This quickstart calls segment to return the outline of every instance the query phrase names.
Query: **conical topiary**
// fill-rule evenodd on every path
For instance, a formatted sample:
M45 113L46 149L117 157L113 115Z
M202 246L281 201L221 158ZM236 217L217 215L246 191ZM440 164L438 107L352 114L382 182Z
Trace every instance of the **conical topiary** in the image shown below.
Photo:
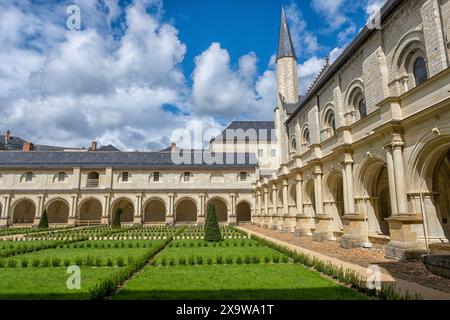
M122 213L122 210L118 208L116 211L116 212L113 219L112 226L116 228L120 228L121 226L121 222L120 217Z
M40 219L38 226L39 229L45 229L49 228L48 219L47 211L45 209Z
M215 207L214 205L210 205L208 208L207 220L205 226L204 240L206 241L213 242L218 242L222 240L221 234L218 221L217 218Z

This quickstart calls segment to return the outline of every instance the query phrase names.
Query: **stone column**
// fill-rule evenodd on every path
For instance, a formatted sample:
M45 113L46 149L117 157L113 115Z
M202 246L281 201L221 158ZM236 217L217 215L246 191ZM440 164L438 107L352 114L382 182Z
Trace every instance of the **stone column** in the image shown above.
M296 212L297 215L302 215L304 214L303 205L303 191L302 193L303 187L303 180L301 174L297 174L296 177Z
M268 218L269 220L268 207L268 187L266 186L265 185L263 189L264 195L263 193L264 199L264 218L263 227L267 228L268 226L269 228L269 223Z
M199 209L200 213L197 219L197 224L201 225L205 224L205 194L201 193L199 195L200 203L200 207Z
M261 220L263 215L262 214L261 194L261 190L258 190L257 192L257 196L258 212L258 220L257 222L259 226L261 224Z
M137 196L136 194L136 207L133 224L136 225L142 225L143 221L142 210L142 195L138 194Z
M284 215L288 215L289 208L288 195L288 185L289 187L288 181L287 179L283 179L282 183L283 185L283 190L282 188L283 196L283 210L282 214Z
M322 183L322 171L320 167L316 165L314 183L315 195L316 215L322 215L323 213L323 204Z
M77 203L77 197L76 195L72 195L71 198L69 212L68 225L73 226L75 226L76 222Z
M404 143L401 141L394 141L392 145L393 151L394 174L395 178L395 182L398 213L401 215L409 213L408 212L407 193L406 186L404 166L403 153L403 149Z
M275 230L277 226L277 222L278 218L277 219L278 201L277 190L277 186L278 185L274 184L272 186L272 202L273 200L272 207L272 220L270 228Z
M34 221L33 225L37 225L36 226L39 224L41 215L42 215L44 204L44 196L38 196L38 198L35 215Z
M348 207L348 201L347 174L345 163L340 163L342 176L343 184L343 196L344 210L345 214L349 214L350 213Z
M394 163L392 150L392 146L390 145L385 147L386 152L387 164L388 177L391 206L392 215L397 215L398 213L398 206L397 202L396 189L394 169Z
M354 189L353 182L353 160L349 159L348 158L345 162L345 173L346 182L347 204L348 214L354 214L356 213L355 206Z
M174 211L174 194L168 194L168 199L169 197L168 204L166 210L166 224L170 225L174 223L175 222Z
M2 207L2 211L0 217L0 226L8 226L9 224L9 207L10 197L8 196L4 196L3 199Z
M112 210L110 207L110 195L106 195L104 196L103 207L103 211L101 219L101 224L104 225L109 225L112 221L112 220L114 213L110 211Z

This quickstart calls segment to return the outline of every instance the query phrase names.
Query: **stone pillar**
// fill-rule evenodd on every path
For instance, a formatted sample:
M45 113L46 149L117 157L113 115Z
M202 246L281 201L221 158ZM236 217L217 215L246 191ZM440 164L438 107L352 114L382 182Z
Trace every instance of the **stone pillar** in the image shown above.
M269 217L268 208L269 210L268 203L268 187L266 186L265 185L263 190L264 192L264 220L263 227L267 228L268 226L269 228L269 220L268 222Z
M348 201L349 203L348 198L347 177L347 174L346 167L345 163L340 163L341 169L342 178L343 182L343 196L344 212L345 214L349 214Z
M237 225L238 220L237 222L236 209L236 194L232 193L231 195L230 193L231 210L231 214L229 217L228 222L229 220L229 225Z
M9 225L9 219L10 213L9 215L10 207L10 197L8 196L4 196L3 198L2 207L2 211L0 217L0 227L7 226Z
M71 197L69 209L68 225L71 226L75 226L76 222L77 203L77 197L76 195L72 195Z
M386 255L391 258L402 260L415 260L420 259L421 255L426 253L426 247L424 241L418 237L423 237L423 221L422 217L409 212L405 176L403 153L403 148L404 144L399 133L394 133L392 145L392 154L395 192L398 212L387 219L389 225L391 240L388 244Z
M304 214L303 205L303 191L302 193L303 187L303 180L301 174L297 174L296 177L296 215L302 215Z
M142 208L142 195L138 194L137 196L136 194L136 206L134 218L133 224L136 225L142 225L143 221Z
M272 207L272 222L270 226L271 229L275 230L277 228L278 216L277 218L278 204L277 186L278 185L274 184L272 186L272 202L273 200Z
M323 193L322 186L322 171L320 167L316 166L315 170L315 174L314 185L315 195L316 215L322 215L323 213L323 196L322 191Z
M348 158L345 162L345 176L346 180L347 204L348 213L350 214L354 214L356 210L355 209L354 187L353 184L353 160L349 159Z
M176 221L174 215L174 194L168 194L168 199L169 197L168 204L166 210L166 224L170 225L174 223Z
M43 195L41 196L42 195L38 196L37 206L36 209L34 221L33 225L37 226L39 224L42 214L44 206L44 199L45 199Z
M261 224L261 220L263 216L262 213L261 195L261 190L259 189L257 192L257 196L258 212L258 218L257 222L259 226Z
M385 147L386 153L387 162L387 166L389 185L390 198L391 202L391 207L392 215L397 215L398 213L398 206L397 201L396 190L397 190L395 182L394 165L393 155L392 150L392 146L390 145Z
M289 216L289 202L288 198L289 184L287 179L283 179L282 182L282 188L283 186L282 193L283 199L282 216L283 214L282 221L282 227L281 227L283 232L290 232L291 230L291 222Z
M101 219L101 224L104 225L109 225L112 221L113 211L111 214L110 201L110 195L106 195L104 196L103 207L103 211Z
M205 211L205 194L201 193L199 195L200 202L199 215L197 219L197 224L202 225L206 224L205 223L206 214Z

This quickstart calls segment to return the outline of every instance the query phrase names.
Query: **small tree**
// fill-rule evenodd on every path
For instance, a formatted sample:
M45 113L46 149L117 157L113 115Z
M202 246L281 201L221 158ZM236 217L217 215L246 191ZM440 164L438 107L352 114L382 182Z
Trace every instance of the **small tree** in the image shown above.
M221 234L218 221L217 218L215 206L213 204L209 206L208 205L208 209L207 220L205 226L204 240L206 241L213 242L218 242L222 240Z
M118 208L116 211L116 212L113 219L112 226L115 228L120 228L121 226L121 222L120 217L122 213L122 209Z
M48 219L47 211L45 209L40 219L38 226L39 229L45 229L49 228Z

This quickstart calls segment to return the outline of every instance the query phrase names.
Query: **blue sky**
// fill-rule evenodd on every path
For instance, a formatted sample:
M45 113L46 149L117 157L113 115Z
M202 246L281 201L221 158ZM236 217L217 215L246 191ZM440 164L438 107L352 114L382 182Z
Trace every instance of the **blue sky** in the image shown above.
M98 140L100 144L113 144L124 150L157 150L166 146L171 142L191 141L197 147L214 135L232 120L271 120L276 101L276 91L274 55L276 51L281 6L284 5L299 60L299 90L303 94L321 68L327 55L334 61L363 25L369 14L381 6L385 0L287 0L61 0L57 1L3 0L0 4L0 102L1 109L0 130L9 129L29 140L40 143L73 146L87 146L90 140ZM74 3L80 10L81 30L67 30L66 21L70 15L65 11ZM201 132L200 138L180 139L184 135Z

